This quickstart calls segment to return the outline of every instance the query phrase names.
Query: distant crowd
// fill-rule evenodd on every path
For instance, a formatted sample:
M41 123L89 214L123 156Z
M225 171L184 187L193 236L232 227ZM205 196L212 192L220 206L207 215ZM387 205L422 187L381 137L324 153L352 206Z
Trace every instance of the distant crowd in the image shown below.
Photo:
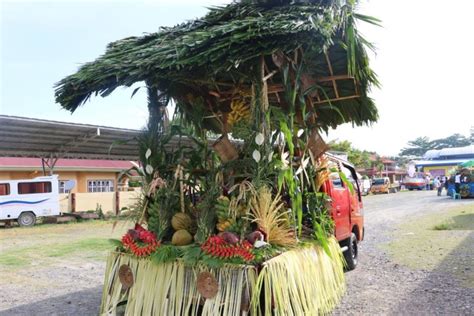
M445 176L441 177L438 176L433 179L433 188L437 190L437 193L439 197L442 193L443 187L447 192L448 190L448 185L450 181L448 177ZM456 193L459 194L460 192L460 188L462 183L468 183L468 177L458 172L452 177L451 181L454 182L455 188L454 188ZM431 189L430 186L430 178L428 175L426 178L426 185L427 185L426 189Z

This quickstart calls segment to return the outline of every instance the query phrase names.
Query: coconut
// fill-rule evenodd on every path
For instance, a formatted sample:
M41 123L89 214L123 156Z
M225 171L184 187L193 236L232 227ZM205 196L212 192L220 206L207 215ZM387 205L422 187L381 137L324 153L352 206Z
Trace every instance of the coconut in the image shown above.
M186 230L184 229L180 229L173 234L171 243L176 246L183 246L192 243L193 239L192 235Z
M186 230L190 230L190 229L192 225L192 221L191 217L187 214L182 212L176 214L172 217L171 224L173 228L173 229L177 231L182 229Z

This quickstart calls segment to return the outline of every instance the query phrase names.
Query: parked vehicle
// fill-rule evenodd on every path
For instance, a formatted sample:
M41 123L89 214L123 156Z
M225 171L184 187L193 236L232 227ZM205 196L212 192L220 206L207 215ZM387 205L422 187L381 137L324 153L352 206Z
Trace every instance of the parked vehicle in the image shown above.
M404 182L405 188L411 191L414 190L422 190L426 188L426 181L423 173L419 172L421 173L416 173L411 177L407 175L404 180Z
M384 193L388 194L389 193L395 193L399 191L400 189L400 185L398 181L391 183L389 178L388 177L385 177L381 178L376 178L372 180L372 185L370 191L373 194L380 193Z
M39 177L32 179L10 180L0 180L0 221L16 220L20 226L34 226L38 217L60 215L59 197L58 188L59 184L57 175L52 176Z
M346 260L348 269L352 270L356 267L358 259L358 243L364 239L364 228L363 205L361 195L361 191L355 168L353 165L336 157L328 155L329 160L333 163L337 165L340 172L332 172L329 180L325 182L322 189L332 200L332 209L331 214L335 224L335 235L341 246ZM346 177L341 177L342 173Z

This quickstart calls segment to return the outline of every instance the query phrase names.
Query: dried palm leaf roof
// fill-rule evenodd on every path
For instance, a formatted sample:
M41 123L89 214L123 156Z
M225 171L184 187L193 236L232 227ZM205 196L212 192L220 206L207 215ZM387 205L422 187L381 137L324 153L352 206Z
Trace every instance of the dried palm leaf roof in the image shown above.
M291 73L291 66L303 61L304 70L300 77L301 83L307 90L315 107L318 125L323 130L349 121L357 125L368 124L377 120L377 109L367 94L372 84L378 85L375 73L370 69L366 49L372 47L357 31L356 20L377 24L377 19L354 13L355 0L320 0L292 1L284 0L248 1L230 3L224 7L213 7L204 18L167 28L161 28L158 32L138 37L130 37L109 44L105 53L94 61L85 64L75 73L56 83L56 101L69 111L74 111L93 95L107 96L119 86L130 86L137 82L144 81L160 91L168 98L173 98L186 112L199 111L209 114L218 111L228 112L229 102L236 94L248 96L255 81L258 67L263 61L265 77L268 81L268 92L270 104L284 107L285 75L290 67L290 77L294 79L297 72Z

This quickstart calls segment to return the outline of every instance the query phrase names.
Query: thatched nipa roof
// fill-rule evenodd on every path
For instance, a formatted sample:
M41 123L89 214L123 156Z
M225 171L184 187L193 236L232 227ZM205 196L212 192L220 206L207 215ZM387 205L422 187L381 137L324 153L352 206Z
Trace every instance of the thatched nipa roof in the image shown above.
M161 28L158 32L138 37L126 38L109 44L105 53L94 61L83 65L77 72L59 81L56 86L56 101L69 111L74 111L93 95L106 96L120 86L129 86L142 80L161 91L166 97L175 99L179 107L188 112L197 111L212 113L229 110L228 101L238 95L248 95L255 80L259 80L255 75L260 64L264 63L264 73L268 83L269 104L284 107L285 75L294 79L300 70L300 83L306 90L315 112L319 128L326 129L347 122L357 125L368 124L377 120L377 109L367 94L371 85L377 84L376 76L370 68L366 51L370 44L357 32L356 21L363 21L376 24L377 20L354 12L355 4L353 0L340 1L336 0L303 1L273 0L261 1L255 0L235 2L227 6L212 8L204 18L168 28ZM301 65L301 70L296 69L294 65Z

